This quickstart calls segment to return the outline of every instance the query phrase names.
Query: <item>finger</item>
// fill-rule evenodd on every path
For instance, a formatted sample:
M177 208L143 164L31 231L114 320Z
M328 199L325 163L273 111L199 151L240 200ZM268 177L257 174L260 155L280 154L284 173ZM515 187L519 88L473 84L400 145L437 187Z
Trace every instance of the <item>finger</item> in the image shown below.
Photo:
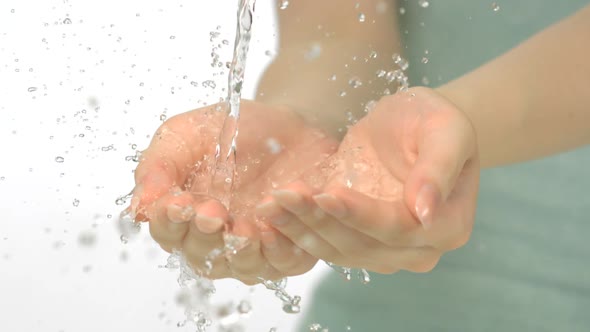
M293 242L283 235L270 227L266 226L261 228L261 237L262 253L270 265L285 276L294 276L304 274L314 267L318 259L297 247Z
M341 222L333 216L324 211L313 201L311 189L301 182L295 182L290 184L283 190L276 191L272 194L277 201L283 208L288 209L296 216L298 220L309 227L313 232L340 252L346 261L346 265L351 267L360 266L369 262L376 263L388 258L391 248L364 233L350 227Z
M400 270L404 270L417 273L424 273L432 271L438 263L442 254L435 249L430 247L421 247L419 248L410 248L393 250L390 254L390 259L380 265L366 266L370 270L378 273L389 274L394 273Z
M176 116L167 121L158 129L149 146L142 154L141 160L135 172L136 189L134 193L135 208L141 213L141 208L151 204L164 194L173 186L183 186L196 161L200 160L208 151L210 138L206 136L197 124L203 121L203 109Z
M249 278L263 277L269 268L266 261L261 253L259 233L252 221L245 217L240 217L233 220L233 222L230 233L226 234L225 242L235 249L235 253L228 257L231 269L236 277L244 279Z
M198 268L205 272L208 268L205 264L207 260L213 258L214 268L219 268L228 274L228 270L224 260L217 260L223 255L212 255L212 251L223 252L224 245L223 236L221 231L210 233L206 233L200 230L208 220L212 220L221 219L221 223L228 223L227 215L209 215L205 213L213 211L209 207L216 205L209 200L205 200L194 207L196 214L195 218L189 222L189 229L183 241L182 248L184 253L188 260L192 263L194 267Z
M212 199L208 199L201 203L198 208L196 212L195 222L198 230L204 234L213 234L218 232L222 230L224 226L229 219L229 215L226 209L221 202Z
M477 198L479 183L479 174L480 170L475 159L473 162L466 166L454 189L452 194L438 211L436 217L436 221L430 230L424 233L424 241L444 252L454 250L465 245L469 240L472 230L474 222L477 203Z
M265 201L256 207L256 213L260 221L267 223L277 230L291 241L298 247L313 256L324 260L335 261L341 261L342 255L331 245L325 241L304 224L298 221L296 217L287 210L282 208L274 199L265 199Z
M151 209L150 215L155 216L150 220L149 227L150 233L153 239L161 245L165 250L170 251L174 249L178 250L182 249L182 241L188 231L190 221L194 214L193 206L194 202L192 196L185 191L180 193L168 193L159 199Z
M336 218L346 226L392 247L414 247L417 233L419 230L419 223L407 208L403 202L390 202L372 198L351 189L343 187L331 188L328 192L312 196L315 203L326 213Z
M405 183L404 190L405 199L409 208L421 222L425 229L431 227L437 209L449 196L455 187L458 178L467 164L473 161L477 155L477 149L474 130L469 120L449 122L448 117L437 121L431 121L437 127L425 126L419 138L417 159L410 172Z

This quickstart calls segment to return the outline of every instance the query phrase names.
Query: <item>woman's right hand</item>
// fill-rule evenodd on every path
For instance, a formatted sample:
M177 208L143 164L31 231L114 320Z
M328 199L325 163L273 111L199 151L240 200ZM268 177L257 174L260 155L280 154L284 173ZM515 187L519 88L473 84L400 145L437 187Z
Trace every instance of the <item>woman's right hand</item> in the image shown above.
M247 284L259 283L259 277L271 280L304 273L314 266L318 259L296 247L291 240L277 232L263 220L255 220L254 207L275 189L301 177L315 180L307 184L318 187L322 181L318 171L321 163L337 149L337 142L318 130L307 125L302 118L287 108L270 106L254 102L242 101L237 149L236 174L231 195L229 199L230 211L221 203L228 188L224 182L225 176L214 181L213 176L217 141L227 113L215 110L215 105L178 115L165 122L157 131L148 149L143 152L141 161L135 172L136 185L131 208L142 218L148 221L151 235L165 251L181 250L194 270L206 271L206 256L215 249L224 248L223 232L228 226L231 234L248 241L247 246L228 259L223 254L213 262L213 268L208 276L213 279L233 277Z

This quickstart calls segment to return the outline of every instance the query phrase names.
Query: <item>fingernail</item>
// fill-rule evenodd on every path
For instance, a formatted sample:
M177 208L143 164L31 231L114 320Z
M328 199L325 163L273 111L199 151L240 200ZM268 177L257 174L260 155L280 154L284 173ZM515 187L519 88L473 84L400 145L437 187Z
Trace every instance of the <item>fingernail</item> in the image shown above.
M346 218L349 215L348 210L344 203L331 194L323 193L322 194L316 195L312 197L313 199L320 208L327 213L338 219Z
M303 197L299 194L295 192L288 190L274 190L271 194L279 203L287 209L295 214L301 214L305 213L309 210L309 206L306 203Z
M261 233L261 242L264 248L269 249L274 249L278 247L278 242L275 235L272 231L266 231Z
M223 227L224 223L223 219L219 218L216 218L198 214L195 218L196 224L198 229L203 233L208 234L212 234L217 232Z
M143 185L141 184L135 187L133 191L133 195L130 204L131 214L136 215L138 211L137 212L140 203L141 201L141 197L143 193Z
M172 223L185 223L191 220L195 215L194 209L190 205L184 207L174 204L167 206L167 215Z
M434 212L441 199L441 196L439 192L434 186L430 184L425 184L420 190L417 195L416 199L415 210L416 214L422 225L424 229L428 229L432 226Z

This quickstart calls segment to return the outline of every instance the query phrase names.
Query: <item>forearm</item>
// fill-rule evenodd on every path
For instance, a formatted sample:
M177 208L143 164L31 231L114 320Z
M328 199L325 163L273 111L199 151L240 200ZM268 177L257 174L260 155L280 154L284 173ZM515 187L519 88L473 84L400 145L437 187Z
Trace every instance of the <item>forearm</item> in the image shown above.
M529 160L568 150L590 143L590 6L545 30L509 52L476 70L438 89L445 96L468 114L476 129L483 168Z
M371 100L378 100L388 87L393 93L397 87L376 76L378 70L390 70L394 67L392 55L400 50L394 2L388 2L388 6L378 10L376 4L381 1L363 1L357 10L354 5L358 1L342 0L323 0L321 1L293 1L285 11L279 11L280 33L280 47L278 56L267 70L261 81L257 99L262 102L286 105L294 109L306 118L311 123L337 136L341 136L351 116L355 118L363 117L366 103ZM365 15L365 22L360 22L358 18L361 12Z

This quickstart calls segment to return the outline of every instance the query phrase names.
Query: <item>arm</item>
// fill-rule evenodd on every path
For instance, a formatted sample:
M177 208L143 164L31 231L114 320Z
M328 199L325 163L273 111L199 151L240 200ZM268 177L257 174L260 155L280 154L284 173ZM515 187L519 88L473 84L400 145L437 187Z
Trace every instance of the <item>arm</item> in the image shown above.
M472 72L438 89L441 94L450 100L467 114L474 124L478 137L482 167L489 167L528 160L575 148L590 142L590 5L572 16L552 26L500 57Z
M381 69L390 70L393 64L392 55L400 50L398 33L395 1L370 0L361 2L350 0L338 0L306 1L300 0L291 2L287 9L279 11L280 34L279 55L266 72L259 87L258 100L266 103L286 105L298 111L309 122L337 136L342 136L341 128L345 128L347 124L347 112L351 112L357 118L362 117L365 103L373 99L378 100L389 85L382 79L377 79L376 72ZM349 80L355 76L364 84L356 88L350 87ZM358 18L362 12L365 16L365 22L360 22ZM377 58L371 58L371 52L377 54ZM342 91L346 92L346 96L340 96ZM360 3L359 8L355 8L356 3ZM394 85L390 90L395 91Z

